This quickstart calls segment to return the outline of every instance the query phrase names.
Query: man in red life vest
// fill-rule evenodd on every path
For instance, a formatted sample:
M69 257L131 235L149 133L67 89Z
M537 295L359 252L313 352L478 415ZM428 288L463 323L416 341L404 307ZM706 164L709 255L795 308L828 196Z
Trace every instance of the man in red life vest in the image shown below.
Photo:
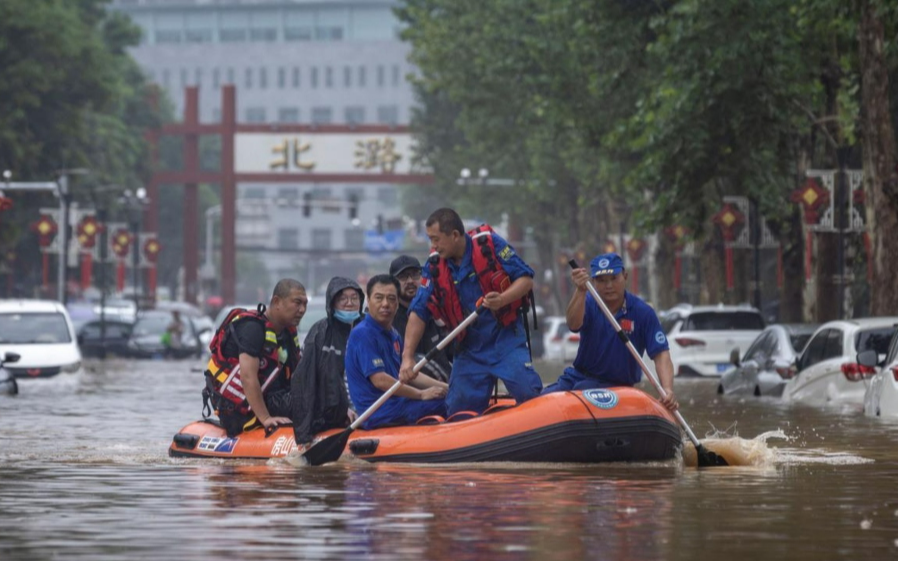
M455 354L447 399L447 411L450 416L459 411L481 412L487 407L491 390L497 378L502 379L509 392L521 403L539 395L543 385L531 363L522 317L519 312L532 288L534 272L515 252L510 245L487 226L477 228L473 236L466 232L461 218L453 209L443 208L433 212L426 222L427 233L434 251L423 271L422 286L411 303L405 335L400 378L405 384L414 379L415 350L423 334L426 322L433 318L452 329L474 310L480 300L493 313L483 313L462 335Z
M297 328L306 311L308 300L305 289L301 283L292 279L283 279L276 283L268 309L239 311L222 325L210 345L213 354L206 371L207 387L203 396L211 398L212 405L218 410L219 419L229 436L234 436L258 423L269 429L291 422L290 378L300 359Z

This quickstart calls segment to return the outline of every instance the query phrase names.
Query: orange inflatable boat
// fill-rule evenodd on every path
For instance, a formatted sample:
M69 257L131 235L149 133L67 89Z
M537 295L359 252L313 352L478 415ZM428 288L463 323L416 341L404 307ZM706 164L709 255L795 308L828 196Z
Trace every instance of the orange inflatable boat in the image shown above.
M443 463L497 461L530 462L576 462L657 461L673 458L682 443L679 428L670 413L653 398L638 389L626 387L547 394L513 407L498 405L482 415L460 421L381 428L369 431L357 430L352 433L344 453L371 462ZM175 435L169 450L170 456L257 459L285 456L296 448L292 427L281 427L268 436L259 428L229 439L223 429L213 421L199 421L188 425ZM337 433L339 428L316 435L318 439Z

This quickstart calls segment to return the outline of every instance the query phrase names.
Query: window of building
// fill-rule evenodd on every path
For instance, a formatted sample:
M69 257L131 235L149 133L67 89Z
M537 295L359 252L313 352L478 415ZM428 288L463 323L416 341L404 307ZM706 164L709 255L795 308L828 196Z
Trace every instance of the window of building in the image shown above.
M362 106L350 106L345 108L345 123L352 125L363 124L365 121L365 108Z
M181 43L182 39L182 32L179 30L157 30L155 33L155 42L158 44L168 44Z
M272 42L276 41L277 37L277 30L274 28L264 28L262 29L252 29L250 32L250 37L251 41L258 42Z
M243 191L243 198L248 199L252 199L256 200L261 199L265 199L265 189L262 187L246 187Z
M382 88L385 84L385 69L383 65L377 65L377 86Z
M202 68L196 68L194 74L194 85L198 86L202 85L202 80L203 72Z
M366 66L358 66L358 86L363 89L366 85Z
M333 68L329 66L325 68L325 87L329 88L333 87Z
M227 83L232 85L235 84L235 72L233 68L228 68L227 71Z
M182 88L187 86L188 72L186 68L182 68L180 71L180 85Z
M313 89L318 87L318 67L312 67L310 73L310 84Z
M218 89L220 86L220 69L216 67L216 68L213 69L212 79L213 83L213 88Z
M284 20L284 37L286 41L308 41L312 39L314 21L312 11L300 9L286 10Z
M351 88L352 76L352 71L351 67L345 65L343 74L344 76L344 88Z
M246 42L246 29L221 29L219 32L219 37L221 42L225 43L230 42Z
M312 198L318 201L329 200L332 196L332 190L330 187L314 186L310 191Z
M278 249L299 249L299 232L297 228L280 228L278 231Z
M320 228L314 228L312 231L312 248L316 250L331 250L331 242L332 232L330 229Z
M286 69L281 66L278 70L278 88L283 89L286 85Z
M185 31L185 42L190 43L208 43L212 41L213 34L211 29L207 29L193 30L189 29Z
M221 122L221 109L217 107L212 109L212 122L217 122L215 123Z
M247 123L266 123L266 109L263 107L251 107L246 109L246 119L245 119Z
M399 121L399 110L397 105L388 105L386 106L378 106L377 111L377 122L381 124L396 125Z
M392 85L397 88L400 84L400 69L399 65L392 65Z
M298 108L280 108L278 114L278 121L282 123L298 123L300 119L300 113Z
M337 41L343 39L344 31L342 27L326 26L317 26L315 29L315 39L321 41Z
M267 70L264 66L259 69L259 84L261 89L267 89Z
M220 15L220 23L219 40L222 42L243 42L247 40L247 23L250 19L250 12L242 10L225 10Z
M345 249L351 251L360 251L364 249L364 243L365 233L362 228L349 228L344 231L344 235Z
M294 187L279 187L277 197L282 204L290 205L294 205L298 203L299 199L299 192L298 188Z
M333 117L333 113L332 108L328 107L313 107L311 113L311 122L314 124L331 124Z
M253 84L252 68L245 68L245 74L244 85L246 89L251 89Z
M301 75L300 68L294 67L292 70L292 86L295 88L299 88L301 83Z

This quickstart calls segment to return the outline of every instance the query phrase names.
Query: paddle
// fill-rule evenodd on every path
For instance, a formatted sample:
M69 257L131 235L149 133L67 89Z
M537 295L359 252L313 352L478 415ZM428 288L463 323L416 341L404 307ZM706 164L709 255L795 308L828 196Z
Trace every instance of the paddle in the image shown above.
M591 282L587 281L586 285L590 293L601 309L605 316L612 325L618 336L626 345L630 353L634 357L644 373L651 382L663 399L668 395L656 377L648 368L637 351L604 302ZM696 448L699 467L716 466L727 466L728 464L723 457L708 450L701 444L679 411L673 411L674 415ZM578 269L578 264L572 258L569 262L571 269Z
M363 423L388 399L402 386L402 382L398 380L349 426L340 433L327 437L307 450L302 456L309 465L316 466L338 460L344 450L350 434ZM482 304L467 317L418 362L413 366L413 371L417 373L456 337L460 333L476 320L479 315L486 309Z

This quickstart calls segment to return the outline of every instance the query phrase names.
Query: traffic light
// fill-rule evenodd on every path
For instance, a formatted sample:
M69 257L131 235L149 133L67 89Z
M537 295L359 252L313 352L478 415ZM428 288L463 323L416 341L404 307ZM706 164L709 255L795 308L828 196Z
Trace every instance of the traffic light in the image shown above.
M311 199L312 197L311 192L305 192L303 195L303 207L302 212L304 217L310 217L311 213Z

